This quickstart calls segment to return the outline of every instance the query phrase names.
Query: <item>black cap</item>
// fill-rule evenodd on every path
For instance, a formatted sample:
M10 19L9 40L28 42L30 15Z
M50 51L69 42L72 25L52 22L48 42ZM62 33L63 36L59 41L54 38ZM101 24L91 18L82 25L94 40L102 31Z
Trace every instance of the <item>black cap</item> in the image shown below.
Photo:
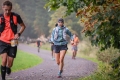
M59 20L58 18L58 22L60 22L64 23L64 21L61 17Z

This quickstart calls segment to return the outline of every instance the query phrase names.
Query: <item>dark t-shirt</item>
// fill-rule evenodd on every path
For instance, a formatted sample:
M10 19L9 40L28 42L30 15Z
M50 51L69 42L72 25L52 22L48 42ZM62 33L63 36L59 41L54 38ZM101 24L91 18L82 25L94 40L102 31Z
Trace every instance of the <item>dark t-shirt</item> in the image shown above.
M40 46L40 42L42 41L38 40L37 43L38 46Z

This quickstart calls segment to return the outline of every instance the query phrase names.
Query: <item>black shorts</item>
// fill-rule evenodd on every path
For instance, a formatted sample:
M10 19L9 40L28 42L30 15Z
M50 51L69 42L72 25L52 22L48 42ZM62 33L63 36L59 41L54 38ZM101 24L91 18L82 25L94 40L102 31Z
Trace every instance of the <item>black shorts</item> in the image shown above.
M0 54L7 53L7 55L13 58L15 58L17 53L17 46L13 47L11 47L11 45L2 41L0 41Z
M54 45L54 49L55 53L60 53L61 50L68 50L68 49L67 45Z
M51 51L55 50L54 49L54 45L51 45Z
M36 46L39 48L40 48L40 45Z

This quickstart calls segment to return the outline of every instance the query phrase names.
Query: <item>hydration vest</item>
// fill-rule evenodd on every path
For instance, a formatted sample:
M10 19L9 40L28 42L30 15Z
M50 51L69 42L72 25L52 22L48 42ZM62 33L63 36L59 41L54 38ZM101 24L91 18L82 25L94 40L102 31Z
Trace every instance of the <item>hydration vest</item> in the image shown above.
M13 32L15 35L17 32L17 25L15 23L14 25L13 16L18 16L16 14L12 12L10 16L10 25ZM5 27L5 19L3 14L0 14L1 21L0 26L0 33L2 33L4 31Z
M56 27L54 28L55 32L54 35L54 39L55 41L58 37L59 30L58 27ZM64 27L63 29L63 33L62 34L64 35L62 36L65 41L66 39L66 32L68 28Z

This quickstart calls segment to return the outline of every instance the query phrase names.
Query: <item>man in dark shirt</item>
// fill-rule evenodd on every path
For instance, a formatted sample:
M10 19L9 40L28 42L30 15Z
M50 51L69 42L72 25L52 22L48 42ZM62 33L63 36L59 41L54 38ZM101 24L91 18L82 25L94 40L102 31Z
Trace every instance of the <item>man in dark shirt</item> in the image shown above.
M12 8L12 4L10 1L6 1L2 4L3 14L0 14L0 51L1 61L2 59L1 64L1 72L2 80L6 80L5 77L7 72L8 76L11 72L11 68L13 64L14 58L16 57L17 49L16 42L17 44L17 39L19 39L20 35L21 35L25 28L24 22L22 20L20 16L20 15L17 14L13 12L11 12ZM21 28L20 29L17 33L17 24L19 24ZM13 45L15 46L12 46Z
M40 52L40 44L41 42L39 38L38 38L37 42L38 52Z

